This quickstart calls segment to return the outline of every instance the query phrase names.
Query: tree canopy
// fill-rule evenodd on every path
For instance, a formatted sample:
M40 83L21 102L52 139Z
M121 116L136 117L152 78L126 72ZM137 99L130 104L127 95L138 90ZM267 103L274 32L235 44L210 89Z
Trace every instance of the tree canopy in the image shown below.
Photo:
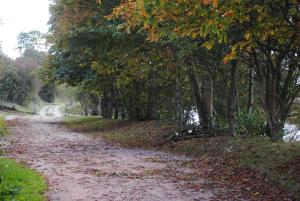
M249 125L239 125L239 117L245 113L251 116L259 114L266 122L267 130L261 129L259 133L266 133L274 140L278 140L282 134L283 125L288 117L300 89L299 80L299 67L300 21L299 2L294 0L258 1L243 0L227 1L210 0L196 1L174 0L170 1L164 0L147 1L141 0L127 0L101 1L89 0L84 2L77 0L55 0L51 6L50 32L48 38L51 46L45 71L49 78L58 82L78 86L93 97L95 104L101 105L102 111L98 111L105 117L126 118L130 120L143 120L162 119L176 121L180 126L188 124L191 119L199 119L203 129L226 128L233 136L245 126L249 133ZM194 118L196 112L199 118Z

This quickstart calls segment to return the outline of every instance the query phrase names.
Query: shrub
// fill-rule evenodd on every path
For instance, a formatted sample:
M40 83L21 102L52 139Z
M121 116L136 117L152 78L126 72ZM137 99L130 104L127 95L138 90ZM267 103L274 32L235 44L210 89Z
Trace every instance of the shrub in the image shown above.
M241 112L237 117L237 133L241 135L261 135L265 134L266 126L266 121L261 111L255 111L250 115L245 112Z

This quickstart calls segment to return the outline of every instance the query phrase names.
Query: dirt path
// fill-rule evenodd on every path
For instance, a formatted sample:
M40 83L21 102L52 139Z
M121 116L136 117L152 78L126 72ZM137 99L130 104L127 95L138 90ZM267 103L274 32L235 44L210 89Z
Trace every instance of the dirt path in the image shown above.
M177 181L173 178L165 178L156 173L169 166L176 166L176 161L190 160L187 158L179 157L160 152L135 149L127 149L110 145L100 140L96 140L82 134L72 132L56 124L54 118L46 117L36 116L34 117L19 117L11 122L11 130L13 134L9 138L10 143L6 147L9 156L19 161L26 163L31 168L36 170L46 177L49 184L49 190L46 197L53 201L94 201L99 200L110 201L126 200L130 201L141 200L155 200L166 201L189 200L212 200L214 194L213 191L203 190L192 190L185 187L186 183L183 181ZM193 170L178 167L176 171L180 172L188 172ZM207 181L192 181L200 184Z
M43 117L50 116L59 117L63 117L63 115L60 111L60 106L56 105L48 105L50 106L45 106L40 110L39 115Z

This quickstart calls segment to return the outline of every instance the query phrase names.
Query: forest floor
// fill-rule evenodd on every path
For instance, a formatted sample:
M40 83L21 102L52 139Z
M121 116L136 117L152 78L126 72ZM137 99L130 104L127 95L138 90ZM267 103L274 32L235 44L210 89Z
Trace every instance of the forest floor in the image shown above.
M139 149L129 149L111 145L100 139L96 140L83 134L71 131L58 125L58 117L24 116L13 116L8 123L12 134L6 138L6 143L4 150L10 158L26 165L42 174L47 180L49 188L47 195L48 200L72 201L81 200L87 201L100 200L162 200L214 200L214 196L219 192L225 192L227 189L203 188L199 186L210 186L209 180L198 178L179 178L163 175L167 170L175 171L177 175L189 175L193 173L193 169L177 165L191 160L190 158L168 154L158 151L150 151Z

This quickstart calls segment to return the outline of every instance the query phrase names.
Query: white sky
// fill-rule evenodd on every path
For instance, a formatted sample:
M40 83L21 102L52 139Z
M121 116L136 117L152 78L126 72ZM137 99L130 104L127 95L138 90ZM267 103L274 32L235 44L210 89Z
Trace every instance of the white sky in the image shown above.
M49 0L0 0L0 18L3 24L0 27L0 39L2 48L4 53L10 57L14 58L20 55L16 49L17 43L17 37L20 32L27 32L33 30L38 30L42 32L42 33L46 33L48 29L47 23L49 18L49 13L48 8L49 4Z

